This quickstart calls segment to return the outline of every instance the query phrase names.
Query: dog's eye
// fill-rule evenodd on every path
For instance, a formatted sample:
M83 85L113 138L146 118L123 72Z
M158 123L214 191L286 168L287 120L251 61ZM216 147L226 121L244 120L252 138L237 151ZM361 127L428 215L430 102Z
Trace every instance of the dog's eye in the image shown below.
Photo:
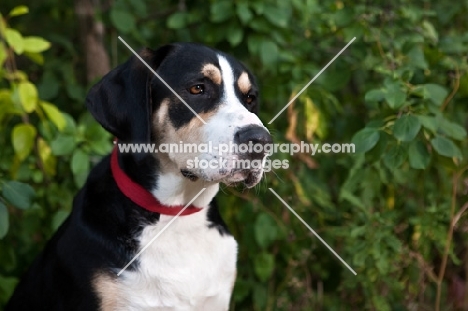
M204 85L202 84L198 84L193 86L189 89L189 90L191 94L195 94L195 95L204 93Z
M254 95L247 95L245 99L246 104L250 105L256 98Z

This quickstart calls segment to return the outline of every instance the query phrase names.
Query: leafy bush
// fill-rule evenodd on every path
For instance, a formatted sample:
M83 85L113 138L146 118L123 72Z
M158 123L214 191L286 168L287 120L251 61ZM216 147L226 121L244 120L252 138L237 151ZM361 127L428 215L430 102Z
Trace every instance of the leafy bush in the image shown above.
M89 171L92 154L106 154L110 149L109 135L86 114L76 122L70 115L61 111L53 104L40 98L38 88L28 77L28 74L18 68L17 56L26 68L33 68L29 74L33 76L45 62L42 52L50 48L50 42L35 36L25 36L8 24L9 19L28 13L28 8L24 6L14 7L6 17L0 16L0 37L4 39L0 44L0 115L1 133L0 142L4 147L0 155L0 246L2 250L0 257L1 268L0 281L0 305L6 302L17 282L18 277L31 262L32 258L41 250L44 244L69 213L74 194L83 183Z
M468 114L465 103L468 96L467 56L468 44L466 17L468 6L465 2L403 1L382 4L363 1L214 1L207 3L199 0L174 4L170 1L116 0L113 5L98 11L108 34L106 43L114 65L129 57L130 52L115 39L119 34L132 46L156 46L173 41L198 41L228 52L245 62L256 74L261 87L261 118L267 123L355 36L354 42L290 107L269 126L276 142L356 143L357 154L274 155L290 161L290 169L267 174L265 181L254 191L226 188L220 193L224 216L240 245L237 281L232 302L232 310L442 310L462 308L465 302L458 292L466 292L468 269L462 263L467 253L465 208L467 153L466 127ZM26 12L24 6L14 9L2 19L0 54L0 98L1 142L4 147L0 155L0 246L0 304L5 302L17 279L70 210L72 198L91 166L110 150L110 137L86 114L83 102L86 88L80 49L74 42L77 27L72 18L73 10L64 2L49 0L40 6L30 1L31 14L13 19L13 15ZM357 276L348 271L268 190L270 186L356 270ZM32 30L48 40L25 36Z

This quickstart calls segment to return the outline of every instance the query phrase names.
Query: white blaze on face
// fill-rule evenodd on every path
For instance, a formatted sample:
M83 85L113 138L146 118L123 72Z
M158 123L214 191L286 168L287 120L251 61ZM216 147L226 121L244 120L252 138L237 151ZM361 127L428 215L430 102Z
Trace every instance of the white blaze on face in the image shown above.
M240 128L249 125L258 125L263 127L263 125L259 118L253 113L249 112L242 104L236 95L235 86L238 82L234 80L234 73L230 64L224 56L218 55L219 64L221 69L223 89L223 96L221 99L221 103L215 115L214 114L205 127L205 133L208 141L212 141L213 145L220 143L228 143L234 140L235 132Z
M213 147L213 152L199 155L199 159L209 160L222 158L228 160L228 167L231 160L237 160L237 156L229 153L219 155L217 147L221 144L226 144L233 143L235 134L240 128L250 125L256 125L264 127L261 121L255 114L250 112L242 105L241 100L236 94L235 88L238 84L234 77L234 73L232 68L228 61L224 56L218 55L218 59L221 71L222 79L223 95L220 99L220 104L215 114L211 116L206 125L203 126L203 136L206 143L211 142ZM229 166L226 171L218 168L207 168L202 170L201 175L208 179L215 180L230 172ZM237 177L241 180L241 175Z

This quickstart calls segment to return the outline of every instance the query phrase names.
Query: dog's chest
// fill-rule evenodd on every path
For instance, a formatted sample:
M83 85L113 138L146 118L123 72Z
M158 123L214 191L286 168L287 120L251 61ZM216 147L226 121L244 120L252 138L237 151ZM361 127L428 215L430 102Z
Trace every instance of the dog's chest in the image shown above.
M102 296L102 309L106 311L106 304L109 310L152 310L163 311L208 310L227 311L236 273L237 244L233 237L229 235L221 236L217 229L209 228L203 211L193 215L178 217L165 231L160 233L172 218L162 215L160 220L157 224L146 227L142 232L140 239L140 248L145 247L156 236L160 234L139 257L139 268L135 271L125 271L112 285L119 293L111 293L114 298L108 301Z

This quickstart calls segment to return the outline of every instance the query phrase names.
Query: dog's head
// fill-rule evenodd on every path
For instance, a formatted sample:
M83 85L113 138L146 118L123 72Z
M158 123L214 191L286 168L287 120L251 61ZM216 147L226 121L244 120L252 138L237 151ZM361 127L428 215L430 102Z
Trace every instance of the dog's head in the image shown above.
M271 137L255 113L258 111L258 88L252 75L243 65L231 56L201 45L189 43L178 43L165 46L155 51L146 48L139 55L164 81L164 83L142 63L138 58L134 57L110 72L96 85L90 91L87 98L87 107L100 124L119 139L120 143L153 143L157 146L177 145L185 149L166 153L153 153L165 167L172 168L187 178L194 180L199 178L209 182L223 182L227 184L243 182L250 188L260 181L263 171L261 165L250 165L254 162L262 163L266 155L260 147L271 142ZM234 148L242 144L250 144L250 148ZM133 155L139 159L148 155ZM259 148L251 148L255 144Z

